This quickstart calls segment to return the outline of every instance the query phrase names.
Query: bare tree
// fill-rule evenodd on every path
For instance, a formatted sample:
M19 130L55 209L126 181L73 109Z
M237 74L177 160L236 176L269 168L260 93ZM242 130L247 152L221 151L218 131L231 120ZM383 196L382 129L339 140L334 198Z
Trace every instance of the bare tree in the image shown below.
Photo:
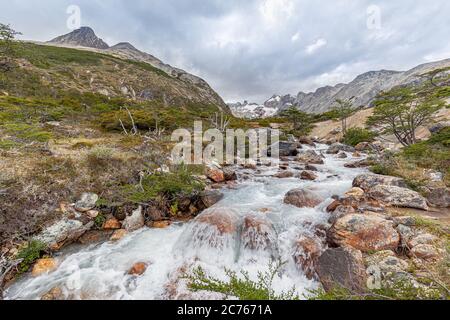
M210 122L216 130L217 129L221 131L221 132L225 132L227 129L230 123L230 118L227 116L222 112L220 114L216 112L214 115L209 118Z

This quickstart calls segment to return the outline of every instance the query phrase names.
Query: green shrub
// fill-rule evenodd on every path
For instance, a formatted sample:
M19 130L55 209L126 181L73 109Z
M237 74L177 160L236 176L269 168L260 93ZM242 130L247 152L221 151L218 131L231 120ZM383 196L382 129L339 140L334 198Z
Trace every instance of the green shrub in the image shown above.
M271 263L267 272L258 272L258 281L251 280L248 272L242 271L240 275L233 271L226 269L224 270L229 280L223 281L207 275L204 270L200 267L194 270L191 275L187 275L186 278L189 282L188 286L193 292L204 291L213 292L223 294L226 298L235 297L241 300L299 300L299 297L295 295L295 286L290 291L277 294L272 288L273 281L283 264L280 262L276 264Z
M21 273L26 272L35 261L41 257L41 252L45 250L46 248L46 244L40 241L34 240L33 240L28 243L26 247L23 248L18 252L17 257L19 259L23 259L19 266L19 272Z
M352 128L348 129L344 137L343 142L348 145L355 146L360 143L363 142L372 142L374 139L376 135L372 132L369 130L361 128Z

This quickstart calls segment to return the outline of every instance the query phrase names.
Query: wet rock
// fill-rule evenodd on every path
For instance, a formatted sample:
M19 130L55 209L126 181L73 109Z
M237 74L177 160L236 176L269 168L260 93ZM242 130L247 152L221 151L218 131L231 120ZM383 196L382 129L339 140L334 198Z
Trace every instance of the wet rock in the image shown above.
M349 214L356 213L356 211L352 206L348 206L340 205L331 213L329 218L328 221L328 222L332 224L336 223L336 221L344 216Z
M318 168L314 166L309 164L306 164L305 169L306 170L316 172L320 170L316 169Z
M344 159L348 158L348 155L344 152L340 152L337 156L338 159Z
M427 210L429 209L425 198L418 193L409 189L396 186L392 185L378 185L373 187L369 190L368 195L372 198L383 202L389 206L403 207L408 208L414 208L423 210Z
M353 153L355 150L356 149L350 146L339 143L333 143L326 152L328 154L337 154L341 151Z
M344 166L344 167L349 168L360 168L372 166L374 164L373 161L366 159L362 159L364 160L354 161L356 162L346 163Z
M225 181L225 176L223 171L217 167L212 165L208 165L206 169L206 176L211 180L217 183L220 183Z
M200 223L206 224L210 226L215 227L220 234L231 234L236 232L237 228L237 222L238 220L235 213L226 209L222 208L217 208L212 210L205 212L197 217L194 221Z
M318 177L317 175L312 172L308 171L303 171L302 173L301 171L300 178L303 180L308 180L313 181L317 179Z
M298 149L302 147L301 146L299 143L295 142L280 142L279 145L279 155L283 157L294 156L296 156L298 153Z
M327 234L327 238L330 244L338 246L350 246L361 251L366 252L385 250L389 249L394 250L398 247L400 239L398 232L394 229L392 221L385 220L385 219L376 215L358 214L348 214L338 219L330 229Z
M295 206L299 208L309 207L313 208L320 204L324 200L318 196L311 191L304 189L298 188L300 189L294 189L288 192L284 199L284 203Z
M371 150L370 145L370 143L366 142L362 142L360 143L355 146L355 150L359 152L369 151Z
M396 187L408 188L404 180L400 178L388 176L373 174L362 174L355 178L353 182L353 187L358 187L362 189L367 192L374 187L379 185L398 186Z
M337 287L346 288L354 292L360 293L365 291L366 275L362 255L360 251L349 248L332 248L325 251L318 259L316 268L316 272L321 283L325 290L328 291L332 290Z
M37 260L33 267L32 271L32 275L33 277L37 277L43 274L49 273L53 271L57 268L57 263L55 259L51 258L47 258L45 259L41 259Z
M133 266L128 272L129 275L138 276L143 275L146 271L148 267L148 264L146 263L140 262L133 265Z
M55 287L42 296L40 300L45 301L52 301L63 300L63 292L61 288L59 287Z
M224 177L226 181L234 181L238 179L236 171L232 168L230 167L226 167L224 168L223 169Z
M118 229L120 230L115 230L113 234L112 235L109 240L112 241L117 241L121 240L126 236L128 235L128 231L124 229Z
M113 230L120 229L122 228L122 224L120 223L118 219L114 218L113 218L106 220L106 221L103 226L103 229L106 230Z
M138 230L143 227L144 227L145 223L145 219L143 213L142 207L140 205L139 208L133 211L131 215L126 218L123 222L123 228L129 232L132 232Z
M316 238L304 235L302 235L296 242L294 246L294 251L293 258L298 268L303 271L306 277L311 280L316 277L316 267L317 261L321 255L323 251L323 247L321 241Z
M37 235L34 239L42 242L49 246L53 250L59 250L63 246L67 244L71 243L75 241L82 236L85 232L89 230L94 226L94 222L90 222L84 225L81 221L68 219L63 219L48 227L44 229L41 233Z
M275 249L276 245L277 237L271 221L264 216L249 215L245 217L243 224L241 236L241 241L243 248L253 250L271 250Z
M307 145L314 147L315 147L315 143L314 142L311 138L304 136L303 137L299 137L298 140L299 143Z
M99 211L95 210L90 210L86 212L86 214L89 218L94 219L99 215Z
M356 199L362 199L360 198L364 197L364 190L360 188L356 187L354 187L345 193L346 196L355 198Z
M326 209L326 211L330 213L330 212L334 212L337 208L338 207L342 205L342 202L338 200L334 200Z
M352 155L352 157L357 158L361 157L361 153L357 151L355 151Z
M201 193L200 198L201 201L206 208L210 208L211 207L223 199L224 195L220 191L216 190L213 190L209 191L205 191Z
M290 171L282 171L284 172L280 172L274 175L275 178L283 179L286 178L290 178L294 177L294 173Z
M163 221L155 221L151 223L151 227L153 228L160 229L164 229L170 226L171 225L171 221L169 220L165 220Z
M323 158L313 150L308 150L299 154L298 155L296 160L303 163L312 164L320 164L318 165L324 164Z
M147 207L145 211L145 217L150 221L158 221L162 220L166 217L166 213L160 208L156 206L149 206L151 207Z
M80 199L80 200L75 203L75 208L77 211L84 212L88 211L94 208L99 198L97 194L91 193L83 193Z
M78 239L78 242L84 245L88 245L102 242L106 241L110 238L111 234L112 233L108 231L96 230L92 230L88 231L84 234Z

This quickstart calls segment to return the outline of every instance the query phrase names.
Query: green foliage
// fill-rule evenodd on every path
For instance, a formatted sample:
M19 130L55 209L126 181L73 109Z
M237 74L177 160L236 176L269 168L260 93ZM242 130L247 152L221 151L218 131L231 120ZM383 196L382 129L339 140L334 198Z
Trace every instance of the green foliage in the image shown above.
M21 273L26 272L35 261L41 257L41 252L45 250L46 246L44 242L33 240L28 243L26 247L23 248L18 252L17 257L18 259L22 259L22 261L19 266L19 272Z
M369 130L361 128L350 128L352 129L348 129L344 136L344 140L343 142L348 145L355 146L360 143L363 142L372 142L376 136L376 134Z
M174 172L168 173L154 173L150 175L146 175L138 185L131 185L125 186L123 191L126 200L135 203L146 203L156 199L161 196L164 197L170 201L181 195L191 195L194 193L198 193L204 189L204 184L193 177L191 171L185 166L179 166Z
M335 109L328 111L321 114L317 114L313 116L313 122L321 122L331 120L339 120L340 118L340 114L339 110Z
M356 110L353 106L353 102L351 101L355 98L351 98L347 100L337 99L336 102L337 105L332 111L336 113L342 124L342 128L344 135L346 134L347 130L347 120Z
M273 282L283 264L282 262L274 263L272 261L267 272L258 272L257 281L251 280L248 272L242 271L240 275L233 271L226 269L225 272L228 278L226 282L207 275L204 270L200 267L194 270L191 275L185 276L189 282L189 287L193 292L204 291L214 292L222 294L227 298L231 298L235 297L241 300L300 300L295 294L295 287L289 291L278 294L272 289Z
M282 116L286 118L292 123L293 127L293 133L301 136L305 136L309 134L313 128L312 123L312 117L311 115L300 110L293 106L288 109L282 112Z
M49 141L52 137L52 133L47 131L42 130L39 126L35 125L24 124L14 123L11 123L0 126L0 129L3 129L6 133L14 136L23 141L28 142L45 142Z
M106 221L106 217L101 213L100 212L94 220L95 227L98 229L101 229Z
M408 146L417 142L416 137L416 132L419 127L430 122L433 114L444 106L443 100L433 97L433 91L429 91L426 87L417 88L409 87L397 87L388 92L382 93L375 102L374 114L368 119L367 124L371 126L379 127L384 134L393 134L402 145Z

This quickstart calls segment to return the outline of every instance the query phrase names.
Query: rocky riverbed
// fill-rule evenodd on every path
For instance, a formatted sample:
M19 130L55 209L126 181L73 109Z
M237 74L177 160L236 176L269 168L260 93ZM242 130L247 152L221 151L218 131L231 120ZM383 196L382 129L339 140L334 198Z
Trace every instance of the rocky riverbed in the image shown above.
M367 169L349 163L362 163L366 156L344 147L321 145L311 146L303 145L301 149L285 156L280 167L249 166L210 172L210 179L222 181L225 175L237 174L238 183L221 187L222 196L213 196L212 205L191 221L166 222L162 220L144 228L140 208L123 222L107 221L106 228L111 230L107 237L93 243L72 245L58 252L53 258L39 260L33 269L33 273L25 275L8 287L5 292L5 299L192 299L221 298L218 294L189 291L184 276L198 266L214 277L226 279L225 268L239 272L247 271L252 279L256 279L260 271L267 271L272 260L286 261L273 283L276 292L288 291L295 285L296 294L302 297L310 291L322 287L328 290L337 284L356 293L367 291L367 284L388 281L392 272L416 283L409 271L414 263L434 263L443 259L444 254L442 241L438 237L417 228L414 218L406 216L392 216L387 208L393 206L428 210L427 201L418 193L408 189L401 179L369 174ZM77 205L94 214L86 203L94 200L87 196Z

